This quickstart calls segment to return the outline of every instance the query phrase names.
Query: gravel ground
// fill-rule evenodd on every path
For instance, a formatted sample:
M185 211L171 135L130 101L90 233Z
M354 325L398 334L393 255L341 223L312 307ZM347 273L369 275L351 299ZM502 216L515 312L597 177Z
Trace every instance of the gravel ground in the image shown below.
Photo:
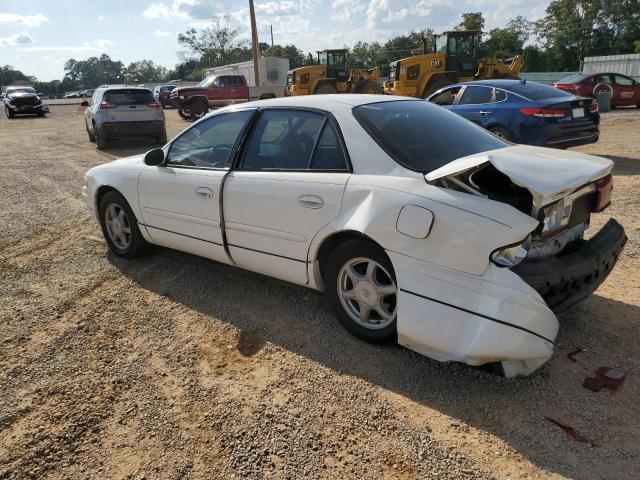
M591 297L562 316L556 353L548 364L531 377L506 380L459 364L442 364L396 346L370 346L348 335L328 312L319 293L160 247L143 259L126 262L109 254L96 221L84 209L80 194L83 173L93 165L152 148L127 142L101 153L87 140L82 118L73 106L53 106L48 118L0 119L0 168L0 479L47 478L499 478L632 479L640 469L639 347L640 291L640 114L638 110L618 111L603 116L601 142L578 150L610 157L616 162L614 206L595 217L591 232L613 215L625 226L630 242L609 280ZM599 366L618 367L629 373L625 385L617 392L590 392L580 385ZM572 426L594 443L580 443L548 421L545 415ZM166 110L170 137L188 125L172 110ZM585 349L572 363L565 355L579 347Z

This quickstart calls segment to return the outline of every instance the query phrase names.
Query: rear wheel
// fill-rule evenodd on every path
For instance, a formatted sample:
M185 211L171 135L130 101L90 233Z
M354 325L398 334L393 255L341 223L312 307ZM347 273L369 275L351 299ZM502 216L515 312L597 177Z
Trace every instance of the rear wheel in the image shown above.
M316 89L315 94L335 94L338 92L337 91L334 85L327 83L320 86Z
M94 127L96 147L97 149L102 150L106 148L107 146L107 140L106 135L98 129L95 123L93 125Z
M511 137L508 131L500 127L493 127L489 128L490 133L491 132L496 136L507 141L511 141Z
M428 84L423 91L422 98L426 98L433 93L438 90L452 83L445 78L441 78L434 81Z
M181 107L178 107L177 110L180 117L186 120L189 120L190 118L188 111Z
M191 120L193 121L197 120L201 118L206 114L208 110L208 106L202 102L198 101L191 104L189 108L189 115Z
M359 91L364 94L381 94L382 92L380 85L376 82L370 80L365 82L364 83L361 87Z
M124 258L133 258L140 255L148 245L141 233L137 224L136 218L124 197L115 191L110 191L104 195L100 202L99 209L100 221L104 236L111 250L117 255Z
M89 130L88 126L85 121L85 125L88 136L90 142L95 142L96 139L94 133L93 133Z
M383 250L371 243L363 241L351 241L339 246L328 259L324 274L326 288L325 293L330 304L343 326L354 335L369 342L384 342L396 339L396 318L398 289L392 264Z

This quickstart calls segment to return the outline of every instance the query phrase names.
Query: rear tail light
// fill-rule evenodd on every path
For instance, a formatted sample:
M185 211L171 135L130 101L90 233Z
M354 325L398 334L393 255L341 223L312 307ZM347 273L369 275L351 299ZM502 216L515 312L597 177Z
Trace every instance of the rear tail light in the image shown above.
M613 179L611 175L607 176L595 182L597 194L596 204L594 208L594 212L599 212L605 209L611 202L612 193L613 187Z
M99 105L99 109L112 109L117 107L117 105L109 104L108 102L104 101L102 101Z
M594 100L588 107L588 111L593 113L598 111L598 103Z
M161 107L160 103L156 101L157 102L151 102L146 105L150 108L159 108Z
M558 109L531 108L520 108L520 111L523 115L530 116L548 118L561 118L565 116L565 111Z

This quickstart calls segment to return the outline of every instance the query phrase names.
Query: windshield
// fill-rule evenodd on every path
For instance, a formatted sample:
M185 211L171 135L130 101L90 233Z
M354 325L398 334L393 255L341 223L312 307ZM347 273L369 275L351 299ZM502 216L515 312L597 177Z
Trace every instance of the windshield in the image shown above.
M6 94L15 93L29 93L34 94L36 93L35 89L34 89L30 87L11 87L13 88L9 88L6 90Z
M211 75L206 77L198 84L198 87L202 87L206 88L210 86L210 85L213 81L215 77L216 76Z
M399 100L362 105L353 109L353 115L374 140L398 163L412 170L427 173L437 169L456 159L486 151L507 147L509 144L499 139L487 131L452 112L424 101L405 101Z
M526 98L535 101L563 97L572 97L573 95L557 88L533 82L527 82L525 83L517 83L508 87L507 89Z
M557 81L559 82L556 83L576 83L582 81L587 76L580 74L574 74L563 78Z

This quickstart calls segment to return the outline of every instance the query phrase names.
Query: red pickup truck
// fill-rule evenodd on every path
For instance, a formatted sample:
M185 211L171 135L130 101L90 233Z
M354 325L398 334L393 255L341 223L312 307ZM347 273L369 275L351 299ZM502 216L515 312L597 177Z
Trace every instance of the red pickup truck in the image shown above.
M210 107L219 107L231 104L240 103L249 101L249 89L244 75L222 75L220 76L208 76L196 86L186 87L179 87L172 90L169 101L171 105L177 107L179 115L183 118L195 120L200 118L206 114Z

